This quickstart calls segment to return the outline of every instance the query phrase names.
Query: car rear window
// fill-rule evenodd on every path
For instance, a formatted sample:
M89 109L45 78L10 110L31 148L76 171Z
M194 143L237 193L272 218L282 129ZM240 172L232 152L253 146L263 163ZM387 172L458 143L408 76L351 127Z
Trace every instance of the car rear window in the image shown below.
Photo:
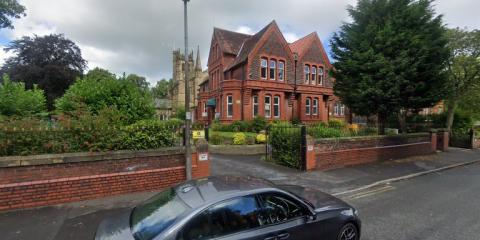
M134 209L130 218L131 228L135 239L140 240L150 240L172 225L182 214L186 212L189 208L177 195L174 189L171 188L156 195Z

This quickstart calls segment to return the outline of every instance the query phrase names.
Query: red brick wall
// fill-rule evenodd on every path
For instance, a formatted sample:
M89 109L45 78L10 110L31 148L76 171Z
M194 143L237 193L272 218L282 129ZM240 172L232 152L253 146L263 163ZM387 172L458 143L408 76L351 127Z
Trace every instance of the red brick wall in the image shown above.
M307 159L310 169L324 170L338 168L348 166L402 158L418 155L422 155L434 153L433 140L437 140L426 133L425 135L413 135L406 137L402 136L384 137L375 137L325 140L320 140L315 143L315 155L314 159Z
M182 150L178 149L176 153L167 152L156 154L152 152L146 153L125 153L125 158L121 158L121 154L116 155L117 159L113 160L96 160L88 161L86 156L80 161L76 158L68 160L73 162L63 163L52 163L59 159L70 159L62 155L55 155L51 157L52 162L46 164L47 160L43 160L43 164L24 166L0 167L0 210L8 210L57 204L135 192L158 190L171 186L185 180L185 170ZM192 153L193 173L194 178L209 176L209 161L198 161L197 153ZM102 156L96 153L96 157ZM26 159L28 157L20 157Z

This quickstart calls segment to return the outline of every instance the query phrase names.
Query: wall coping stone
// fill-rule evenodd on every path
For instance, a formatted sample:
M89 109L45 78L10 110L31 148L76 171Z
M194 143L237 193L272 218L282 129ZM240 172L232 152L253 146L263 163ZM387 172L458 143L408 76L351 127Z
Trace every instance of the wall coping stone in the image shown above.
M415 133L407 134L389 135L385 135L365 136L349 137L333 138L329 138L315 139L316 144L317 143L338 142L350 142L359 141L370 140L383 139L406 138L425 137L430 136L430 133L424 132L426 133Z
M129 150L112 151L102 152L85 152L73 153L51 154L20 156L14 156L0 157L0 168L16 167L23 166L30 166L45 165L69 163L84 162L113 160L126 159L138 157L150 157L166 155L181 154L185 153L184 147L169 147L167 148L135 151Z

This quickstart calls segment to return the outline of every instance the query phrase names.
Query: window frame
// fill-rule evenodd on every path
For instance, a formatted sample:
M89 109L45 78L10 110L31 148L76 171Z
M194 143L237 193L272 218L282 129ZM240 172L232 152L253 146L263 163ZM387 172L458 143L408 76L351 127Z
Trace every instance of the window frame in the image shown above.
M259 201L259 197L258 194L251 194L249 195L232 197L232 198L221 200L223 201L216 202L204 208L200 211L194 214L186 223L182 225L180 229L176 234L175 239L180 239L180 237L184 237L183 235L187 227L192 227L187 224L189 223L196 218L204 214L209 214L209 211L215 207L221 204L224 204L228 202L233 201L237 199L248 198L253 198L256 204L257 210L257 211L261 211L262 207ZM263 225L259 225L258 227L246 229L214 237L213 238L213 239L222 238L227 238L235 235L244 233L250 231L254 231L265 227L269 225L267 225L261 226ZM210 216L208 216L208 220L211 221ZM212 237L211 237L207 239L211 239Z
M285 79L285 61L281 60L280 61L279 60L277 64L278 66L278 80L280 81L284 81ZM282 68L280 68L280 65L282 65ZM281 76L283 77L280 77Z
M272 108L272 99L271 95L265 95L264 100L264 117L267 118L271 118L272 116L271 110ZM267 104L267 100L266 102L267 97L269 99L269 103ZM270 108L267 110L267 106ZM267 116L267 112L268 111L269 114Z
M268 192L263 192L255 194L256 197L259 204L259 206L262 210L265 207L263 199L264 194L265 195L276 195L286 199L287 200L292 202L296 205L297 205L305 211L309 213L313 213L311 209L306 203L299 199L288 194L282 193L284 192L270 191L266 191ZM260 228L265 228L277 225L279 225L307 217L305 215L301 216L300 216L286 220L286 221L270 224L261 225Z
M323 86L324 84L324 77L325 71L323 67L319 67L318 70L318 85L319 85ZM321 75L320 73L321 71Z
M314 85L316 84L317 80L317 67L313 65L311 67L311 84Z
M234 100L233 101L233 96L232 94L228 94L226 98L227 112L227 118L232 118L234 113L234 108L233 104ZM230 99L231 101L231 102L229 101ZM231 110L231 112L229 111ZM231 106L231 109L230 108Z
M305 101L305 115L306 115L310 116L311 114L311 103L312 101L310 97L307 97Z
M260 78L264 80L266 80L268 77L269 73L268 69L269 65L269 61L268 58L266 58L262 57L260 61ZM263 70L265 70L265 78L263 75ZM265 63L265 66L262 64Z
M319 115L319 98L315 97L314 99L313 97L312 104L312 115L316 116Z
M277 61L274 59L269 59L268 64L268 76L270 80L276 80L277 68ZM273 63L273 67L272 65Z
M308 84L310 83L310 65L306 64L305 63L304 70L305 83Z
M277 95L273 97L273 117L276 119L280 119L281 117L281 97ZM275 114L275 108L277 108L278 115ZM278 100L278 103L275 103L275 100Z
M208 111L207 106L207 102L204 102L203 105L203 113L206 113L207 115Z
M259 100L258 102L259 98L258 95L253 95L252 98L252 111L253 117L257 117L259 114ZM255 110L256 108L256 112Z

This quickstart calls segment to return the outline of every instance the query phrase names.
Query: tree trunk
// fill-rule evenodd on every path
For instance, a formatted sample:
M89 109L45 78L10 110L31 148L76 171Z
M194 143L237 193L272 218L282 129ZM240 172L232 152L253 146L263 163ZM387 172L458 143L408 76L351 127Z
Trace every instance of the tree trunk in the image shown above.
M398 114L398 119L399 123L400 131L402 134L406 134L407 132L407 126L406 121L407 111L405 110L400 110Z
M451 131L454 119L454 116L456 108L457 105L456 100L449 100L447 104L447 112L446 127L449 133L451 133Z
M379 113L378 116L378 134L381 135L385 135L385 124L386 118L385 114Z

